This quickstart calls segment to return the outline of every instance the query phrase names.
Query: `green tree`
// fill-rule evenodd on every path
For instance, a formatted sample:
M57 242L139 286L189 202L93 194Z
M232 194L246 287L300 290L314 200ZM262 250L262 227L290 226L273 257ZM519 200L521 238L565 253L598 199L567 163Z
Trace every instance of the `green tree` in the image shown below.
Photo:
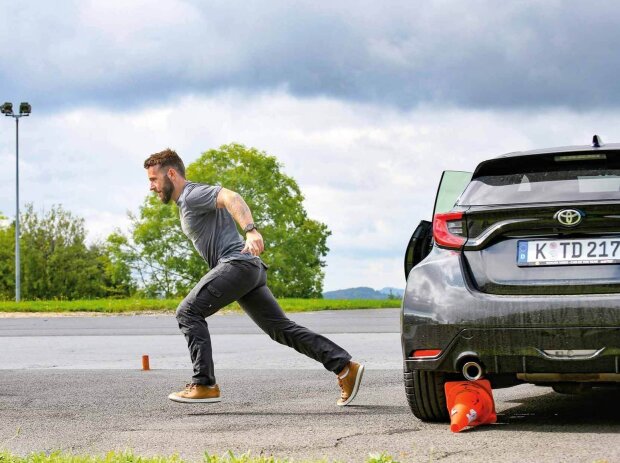
M118 231L108 237L108 248L113 259L119 265L125 265L137 279L144 295L150 297L171 297L185 293L202 275L206 270L205 264L181 230L176 206L162 204L156 196L150 195L145 200L139 211L139 216L129 213L131 222L130 231L131 238Z
M303 196L295 180L281 171L282 166L275 158L255 149L236 144L229 144L206 152L187 168L187 177L193 181L214 185L218 184L237 192L246 200L265 240L265 251L261 257L270 266L269 286L277 297L318 297L322 294L324 258L328 251L326 240L330 233L325 224L309 218L303 206ZM152 194L146 199L139 212L139 216L132 216L131 239L116 232L108 241L114 243L117 259L127 261L140 279L147 294L175 295L187 291L208 269L187 238L183 235L178 218L178 210L174 204L164 205Z
M15 232L14 223L9 223L7 219L0 212L0 299L13 299L15 291L14 278L15 241L14 236Z
M22 250L21 256L22 268L22 295L24 299L41 299L62 298L71 299L129 295L133 287L129 272L123 274L115 264L114 258L109 256L107 247L101 244L85 245L86 234L83 219L75 217L59 205L53 206L51 210L42 216L35 213L32 204L28 204L20 217L22 224L20 242Z
M136 293L137 289L129 263L125 259L119 258L117 251L117 245L108 239L105 243L97 243L90 248L98 255L97 258L103 270L102 282L106 297L115 297L122 298L132 296Z

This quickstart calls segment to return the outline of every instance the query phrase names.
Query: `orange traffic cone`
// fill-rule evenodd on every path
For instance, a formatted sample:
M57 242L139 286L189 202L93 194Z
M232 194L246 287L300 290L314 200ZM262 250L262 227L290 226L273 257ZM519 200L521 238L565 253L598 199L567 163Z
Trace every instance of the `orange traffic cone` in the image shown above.
M445 382L445 389L447 404L451 419L451 424L450 428L452 432L459 432L467 426L476 426L482 424L495 423L497 420L491 386L488 380Z

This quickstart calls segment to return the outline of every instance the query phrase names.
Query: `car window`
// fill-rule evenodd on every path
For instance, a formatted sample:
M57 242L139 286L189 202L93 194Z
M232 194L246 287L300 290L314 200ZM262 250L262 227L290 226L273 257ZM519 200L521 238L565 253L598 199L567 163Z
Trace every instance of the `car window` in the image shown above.
M597 176L578 176L579 191L585 193L598 193L596 192L607 193L616 192L620 191L620 175L601 175Z
M484 176L478 177L471 182L459 199L458 205L497 205L565 201L616 200L620 199L620 169L608 169L604 170L565 170Z
M452 171L444 171L440 183L436 197L433 217L434 214L448 212L453 208L459 197L463 192L470 181L472 176L472 172Z

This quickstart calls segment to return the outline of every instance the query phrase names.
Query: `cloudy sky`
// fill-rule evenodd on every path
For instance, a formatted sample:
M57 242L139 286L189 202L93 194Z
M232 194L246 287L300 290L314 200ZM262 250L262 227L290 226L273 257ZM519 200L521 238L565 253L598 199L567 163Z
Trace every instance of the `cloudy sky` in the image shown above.
M420 220L430 218L436 185L443 169L472 170L480 160L510 151L588 143L596 132L606 141L620 141L620 27L620 10L613 1L440 1L428 2L212 1L80 0L53 2L34 0L26 2L0 2L0 101L31 102L34 114L20 123L20 168L21 204L31 201L39 212L58 203L86 220L90 240L103 239L116 227L127 229L126 211L136 211L149 190L142 164L148 154L172 146L189 164L203 151L234 141L275 155L301 186L310 216L326 223L332 231L325 290L356 286L403 286L402 257L409 236ZM0 212L10 217L15 215L14 123L6 118L0 122Z

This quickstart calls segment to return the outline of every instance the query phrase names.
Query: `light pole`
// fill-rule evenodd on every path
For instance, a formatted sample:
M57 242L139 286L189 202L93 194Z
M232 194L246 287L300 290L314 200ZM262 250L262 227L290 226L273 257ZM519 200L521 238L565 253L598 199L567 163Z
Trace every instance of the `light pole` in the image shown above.
M19 119L25 116L29 116L31 112L31 106L29 103L25 102L20 103L19 114L13 114L13 103L5 102L0 108L0 113L14 118L16 123L16 207L15 230L15 296L16 302L19 302L21 298L21 292L20 251L20 246L19 207Z

